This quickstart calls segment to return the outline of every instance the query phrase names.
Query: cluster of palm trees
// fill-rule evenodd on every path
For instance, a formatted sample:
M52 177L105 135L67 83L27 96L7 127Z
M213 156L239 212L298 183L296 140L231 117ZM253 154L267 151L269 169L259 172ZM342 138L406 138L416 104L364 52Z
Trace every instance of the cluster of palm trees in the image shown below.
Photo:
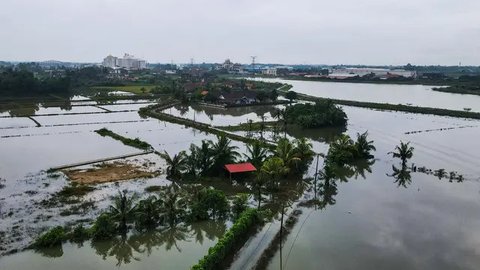
M315 155L312 149L312 145L306 138L297 139L292 142L283 138L278 141L277 147L273 150L264 149L258 144L253 144L247 147L247 160L259 168L252 186L258 203L258 209L261 205L263 191L273 191L278 190L283 180L287 179L287 177L298 179L303 175L308 168Z
M139 200L136 194L129 196L126 190L114 197L109 209L105 214L110 220L117 231L123 234L127 232L130 224L134 223L136 228L139 230L154 228L161 225L173 226L180 222L186 214L187 201L177 186L173 184L160 191L159 196L151 195L145 199Z
M241 161L246 161L252 163L257 169L252 186L260 200L262 191L266 189L273 191L278 188L282 179L289 177L298 177L303 175L307 170L315 155L312 149L312 145L306 138L302 138L291 141L284 138L278 140L276 148L272 149L261 140L257 140L247 145L243 159L237 151L237 147L232 145L230 140L223 136L218 136L216 142L204 140L200 146L191 144L188 154L184 151L172 156L165 152L161 154L167 165L167 179L176 180L209 176L220 176L224 171L224 165Z
M188 154L184 151L171 156L166 152L160 154L167 164L167 178L173 180L178 180L185 176L195 178L205 176L218 176L224 173L224 164L234 163L238 161L247 161L253 164L255 167L260 169L260 173L264 175L301 175L307 170L315 154L312 149L312 144L305 138L297 139L292 142L284 138L278 140L277 147L272 151L264 142L257 140L247 145L247 151L243 156L243 160L240 159L240 155L237 151L238 147L232 145L230 140L224 136L218 136L216 142L207 140L203 140L200 147L191 143ZM276 170L282 171L280 174Z
M199 189L186 187L182 189L174 183L162 189L158 195L151 195L141 200L135 195L128 195L126 189L115 196L107 212L103 213L95 222L91 232L94 239L108 239L119 233L122 235L128 232L129 229L133 224L137 231L141 231L154 229L160 226L166 228L173 227L181 223L205 220L220 220L228 217L230 210L230 204L226 196L222 191L210 188ZM245 200L242 196L243 199L234 199L232 207L233 217L237 215L238 209L242 209L246 208Z
M323 168L315 174L315 178L314 189L316 205L322 209L328 205L332 205L336 203L335 197L337 194L337 184L336 179L345 182L354 175L356 179L359 175L365 178L365 171L371 172L371 165L373 165L374 161L372 152L376 150L372 140L368 140L368 131L361 134L357 133L356 141L352 140L348 135L344 134L335 139L330 145L329 151L324 158ZM318 178L321 181L319 185L316 184Z
M225 164L233 163L241 156L237 151L238 147L232 145L230 140L224 136L218 136L216 142L209 140L203 140L200 146L191 144L189 150L189 155L186 151L182 151L177 154L170 156L166 151L159 154L167 162L167 178L171 180L179 180L184 176L195 178L199 176L217 176L222 173Z
M315 154L312 149L312 144L305 138L296 139L292 142L285 138L278 140L276 149L273 151L272 156L265 161L261 168L261 172L271 174L270 172L275 171L273 174L286 175L288 174L293 175L302 175L308 168ZM272 169L277 168L279 169Z
M329 165L333 165L342 167L347 164L349 164L357 160L365 160L372 159L374 156L370 153L376 150L375 146L373 145L373 141L368 141L368 131L361 134L357 133L357 140L354 142L348 135L344 134L340 136L330 144L330 147L326 157L326 162Z

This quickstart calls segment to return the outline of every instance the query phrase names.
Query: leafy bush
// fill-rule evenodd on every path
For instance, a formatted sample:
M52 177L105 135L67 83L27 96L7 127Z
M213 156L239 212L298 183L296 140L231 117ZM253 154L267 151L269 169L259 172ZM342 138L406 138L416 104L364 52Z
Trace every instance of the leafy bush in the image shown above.
M152 146L146 142L142 141L138 138L132 139L125 137L115 133L112 131L105 128L101 128L103 129L95 130L95 132L102 136L108 136L112 138L120 141L124 144L130 146L144 150L148 150L152 149Z
M286 112L286 118L287 122L292 123L298 124L304 128L314 128L334 126L342 126L346 125L347 121L347 117L345 113L341 108L337 106L331 101L327 100L328 101L317 101L315 105L309 104L297 104L293 106L287 107Z
M88 239L90 236L90 234L88 230L80 224L81 225L76 226L70 236L70 239L76 241L80 241Z
M71 186L66 186L57 194L60 196L66 197L75 196L82 196L94 190L95 190L95 188L91 186L87 185L82 185L84 184L78 185L74 184Z
M190 269L197 270L206 270L219 268L224 259L236 249L242 243L246 240L245 236L261 221L259 213L256 209L249 208L243 212L233 225L230 230L226 232L216 245L210 248L207 255L203 258L195 265Z
M214 189L208 189L204 188L197 193L195 197L191 206L191 218L194 220L207 220L211 218L214 219L225 217L229 210L229 204L224 192Z
M239 217L241 213L247 209L248 207L248 194L242 193L241 193L234 198L232 208L232 212L235 218Z
M114 236L116 232L116 225L115 223L108 214L104 213L99 216L95 222L91 230L92 230L92 236L94 240L104 239L108 239Z
M65 238L65 231L63 227L59 226L53 228L47 232L43 234L35 241L34 245L36 248L51 247L58 245L60 245Z

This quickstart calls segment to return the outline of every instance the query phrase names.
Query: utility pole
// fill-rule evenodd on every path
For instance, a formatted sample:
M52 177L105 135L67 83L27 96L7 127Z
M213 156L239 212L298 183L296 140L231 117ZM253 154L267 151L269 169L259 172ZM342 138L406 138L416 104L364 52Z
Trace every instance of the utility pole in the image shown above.
M281 213L280 236L280 269L283 269L283 260L282 255L283 257L282 251L283 233L283 226L284 220L285 206L283 202L282 203L281 208L282 206Z
M251 56L252 62L251 66L252 64L253 73L254 78L255 76L255 61L257 57L258 56Z
M319 158L319 154L317 154L316 165L315 173L314 184L314 197L316 201L317 198L317 180L318 172ZM315 208L316 210L316 205Z

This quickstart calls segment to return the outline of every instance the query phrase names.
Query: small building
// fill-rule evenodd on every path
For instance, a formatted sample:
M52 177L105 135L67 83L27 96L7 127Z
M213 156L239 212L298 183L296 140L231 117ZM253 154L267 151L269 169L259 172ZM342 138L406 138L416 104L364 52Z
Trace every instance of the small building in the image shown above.
M218 96L218 101L221 103L228 105L247 105L256 103L258 101L257 96L257 95L254 91L244 90L243 91L239 91L223 92Z
M226 164L225 166L225 168L229 173L230 177L230 181L232 177L232 174L240 173L244 173L253 172L257 170L254 165L248 162L244 163L230 164Z

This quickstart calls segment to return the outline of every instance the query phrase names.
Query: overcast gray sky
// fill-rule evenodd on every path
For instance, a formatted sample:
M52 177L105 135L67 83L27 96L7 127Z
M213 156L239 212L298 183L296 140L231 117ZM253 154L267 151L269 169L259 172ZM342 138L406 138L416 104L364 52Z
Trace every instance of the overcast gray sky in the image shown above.
M121 0L0 0L0 60L56 60L90 62L99 62L108 54L119 55L128 52L152 62L169 62L182 63L194 58L195 62L220 62L227 58L237 62L250 62L250 55L256 55L261 63L310 64L405 64L409 62L417 64L480 65L480 0L343 0L339 1L309 0Z

